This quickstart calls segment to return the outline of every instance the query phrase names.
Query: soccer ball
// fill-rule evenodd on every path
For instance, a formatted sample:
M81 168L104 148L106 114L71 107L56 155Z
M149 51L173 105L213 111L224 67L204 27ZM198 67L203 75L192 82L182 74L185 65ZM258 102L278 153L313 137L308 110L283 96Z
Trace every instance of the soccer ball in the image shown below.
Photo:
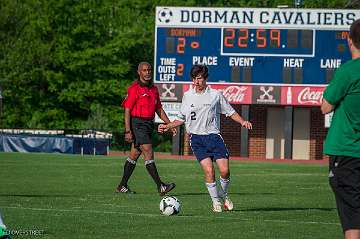
M168 216L175 215L179 213L181 209L181 203L176 197L172 196L166 196L160 200L160 212L164 215Z
M172 11L171 10L167 8L162 8L164 9L159 10L158 14L158 18L160 22L167 23L169 23L173 15Z

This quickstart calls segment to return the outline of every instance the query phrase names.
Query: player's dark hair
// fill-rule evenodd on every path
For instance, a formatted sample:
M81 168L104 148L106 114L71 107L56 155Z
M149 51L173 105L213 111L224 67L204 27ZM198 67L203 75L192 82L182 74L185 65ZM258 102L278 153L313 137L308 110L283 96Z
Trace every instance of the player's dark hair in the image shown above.
M354 21L351 26L350 29L349 37L352 41L355 47L360 50L360 19L357 19L359 20Z
M208 76L208 69L206 65L195 65L191 68L190 75L190 76L192 79L195 78L200 75L206 79Z

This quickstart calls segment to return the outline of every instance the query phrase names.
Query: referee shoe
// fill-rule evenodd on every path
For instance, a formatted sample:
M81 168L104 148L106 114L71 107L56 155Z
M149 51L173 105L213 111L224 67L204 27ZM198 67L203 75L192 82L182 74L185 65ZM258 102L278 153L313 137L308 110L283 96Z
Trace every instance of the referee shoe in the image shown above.
M120 186L120 185L116 188L115 192L117 193L130 194L135 194L136 192L130 190L130 188L125 186Z
M162 196L163 196L169 192L173 189L174 189L176 185L174 184L176 183L170 183L168 184L162 183L160 187L159 186L158 191L161 197Z

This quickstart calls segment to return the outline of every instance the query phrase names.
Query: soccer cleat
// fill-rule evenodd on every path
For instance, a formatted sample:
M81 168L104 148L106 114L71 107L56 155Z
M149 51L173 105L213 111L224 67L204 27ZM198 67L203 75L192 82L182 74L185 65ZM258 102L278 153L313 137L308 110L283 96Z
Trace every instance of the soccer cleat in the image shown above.
M219 213L222 212L221 202L213 202L213 212Z
M233 203L227 195L224 199L224 210L230 211L233 210Z
M162 183L160 187L159 186L158 191L161 197L162 196L163 196L169 192L173 189L174 189L176 185L174 184L176 183L170 183L168 184Z
M130 194L134 194L137 192L131 191L129 187L121 186L120 185L116 188L115 192L117 193Z

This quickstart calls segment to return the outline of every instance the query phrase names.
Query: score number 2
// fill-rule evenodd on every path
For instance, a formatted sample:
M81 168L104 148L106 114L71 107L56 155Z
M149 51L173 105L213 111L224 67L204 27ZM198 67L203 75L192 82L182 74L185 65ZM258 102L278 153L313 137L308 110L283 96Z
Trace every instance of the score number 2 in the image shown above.
M185 46L186 42L184 37L180 37L179 39L178 37L178 43L176 49L177 53L182 54L184 54L185 50Z
M259 48L266 48L267 46L268 39L270 40L271 46L271 47L275 47L280 48L280 42L281 44L280 35L280 30L278 29L268 29L270 30L262 29L256 29L256 35L254 39L253 33L249 34L249 29L244 28L242 29L231 29L227 28L229 29L224 29L224 46L229 48L233 48L235 46L235 42L239 48L247 48L249 44L249 38L251 42L252 41L256 40L256 47ZM235 39L237 34L238 35L237 39Z
M185 37L180 37L177 39L176 52L176 53L180 54L184 54L185 53L186 39ZM200 44L198 41L193 40L191 41L190 39L190 45L188 40L188 46L194 49L195 49L199 48Z
M184 66L184 64L177 64L176 75L179 76L183 76Z

